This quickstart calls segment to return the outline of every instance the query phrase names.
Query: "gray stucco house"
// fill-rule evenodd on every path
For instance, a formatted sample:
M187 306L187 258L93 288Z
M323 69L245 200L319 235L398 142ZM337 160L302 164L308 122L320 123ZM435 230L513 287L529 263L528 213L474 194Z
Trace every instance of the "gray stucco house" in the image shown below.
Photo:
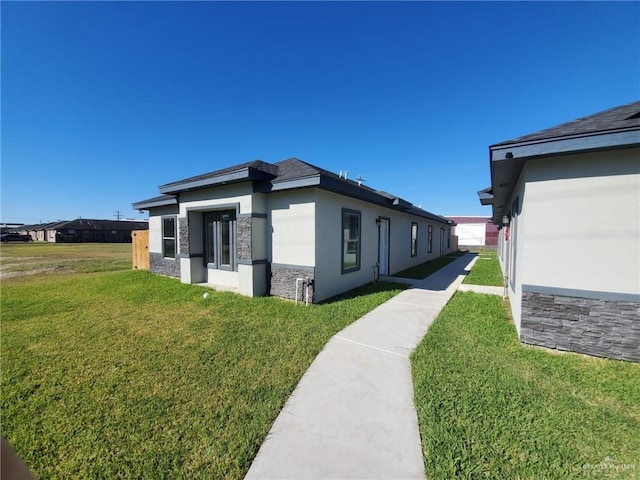
M184 283L209 285L214 288L228 289L249 296L272 295L304 301L316 302L456 250L455 240L450 236L453 222L416 207L399 197L371 188L295 158L272 163L256 160L159 186L160 196L134 203L133 208L149 211L149 246L151 271L180 278Z
M481 204L492 206L492 222L500 226L498 252L507 284L514 319L520 340L524 343L632 361L640 361L640 102L634 102L534 133L490 146L491 187L478 192Z

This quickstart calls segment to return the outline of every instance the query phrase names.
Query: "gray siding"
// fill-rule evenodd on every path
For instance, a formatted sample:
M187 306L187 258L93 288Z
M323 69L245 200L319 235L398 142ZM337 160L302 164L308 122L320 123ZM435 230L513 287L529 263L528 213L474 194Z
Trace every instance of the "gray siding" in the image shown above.
M252 217L238 217L236 220L236 257L240 260L252 260Z
M151 272L173 277L180 278L180 263L179 259L168 259L164 258L162 254L150 252L150 270Z
M597 356L640 362L640 303L616 300L608 300L525 292L522 297L522 314L520 340L525 343Z
M179 252L187 256L190 254L189 231L189 227L187 218L181 216L178 220L178 225L179 247Z
M314 291L315 269L311 267L278 264L270 263L270 278L269 295L276 296L292 300L296 300L296 278L302 278L311 282L309 289L309 302L314 302ZM305 301L305 287L303 283L299 281L298 301Z

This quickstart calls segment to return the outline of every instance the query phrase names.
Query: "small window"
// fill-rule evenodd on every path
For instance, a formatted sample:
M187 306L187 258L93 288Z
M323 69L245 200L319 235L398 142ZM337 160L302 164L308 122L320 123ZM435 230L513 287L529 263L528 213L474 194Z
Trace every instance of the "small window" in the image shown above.
M360 230L361 218L360 212L351 210L343 209L342 212L342 273L347 273L352 271L356 271L360 269L360 251L361 247L360 242L361 234Z
M427 251L428 253L432 253L433 241L433 227L432 225L428 225L428 240Z
M418 224L412 221L411 226L411 256L413 257L417 255L418 239Z
M447 248L451 248L451 228L448 229L447 238Z
M171 258L175 259L176 255L176 218L173 216L169 217L163 217L162 226L163 248L163 256L166 258Z

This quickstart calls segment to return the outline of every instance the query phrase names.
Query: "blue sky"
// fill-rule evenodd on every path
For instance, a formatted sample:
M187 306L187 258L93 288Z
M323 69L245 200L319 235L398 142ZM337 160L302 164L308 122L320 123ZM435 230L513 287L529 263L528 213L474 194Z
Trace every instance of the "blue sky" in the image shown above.
M133 210L130 203L158 195L158 185L255 159L273 162L293 156L335 172L348 169L350 178L362 175L370 187L386 190L439 215L490 215L490 208L480 206L475 192L489 185L488 145L640 99L640 2L305 2L3 2L1 8L2 46L1 221L33 223L79 217L112 219L116 210L130 218L146 218Z

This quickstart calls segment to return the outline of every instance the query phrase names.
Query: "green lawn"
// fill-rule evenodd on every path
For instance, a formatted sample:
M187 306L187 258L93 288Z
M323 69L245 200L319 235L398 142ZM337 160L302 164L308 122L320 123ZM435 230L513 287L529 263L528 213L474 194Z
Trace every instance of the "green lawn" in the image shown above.
M441 268L452 262L461 256L466 254L466 252L456 252L443 256L442 256L430 261L409 268L397 273L393 274L393 276L398 277L416 279L421 279L425 278Z
M559 354L520 345L508 309L499 297L459 291L437 318L423 341L412 355L416 407L418 412L427 478L440 479L465 478L529 479L640 478L640 364L569 354Z
M86 243L75 244L34 242L23 244L0 244L1 267L3 278L25 275L42 274L57 274L123 270L132 268L131 256L132 244Z
M503 277L496 252L490 251L481 251L472 269L463 282L466 284L494 286L503 286Z
M212 292L210 298L202 298L207 289L141 271L124 270L95 273L73 273L73 267L4 278L1 290L2 319L0 344L2 432L38 478L187 478L242 478L285 401L314 358L333 334L399 292L402 286L378 283L323 304L305 307L275 298L247 298L229 293ZM83 272L93 263L98 271L104 268L98 257L130 267L129 258L122 246L108 245L24 245L2 247L2 267L19 264L17 258L28 258L37 271L38 247L46 251L42 263L50 265L74 265ZM47 251L60 255L56 260L46 255ZM75 261L83 257L84 267Z

